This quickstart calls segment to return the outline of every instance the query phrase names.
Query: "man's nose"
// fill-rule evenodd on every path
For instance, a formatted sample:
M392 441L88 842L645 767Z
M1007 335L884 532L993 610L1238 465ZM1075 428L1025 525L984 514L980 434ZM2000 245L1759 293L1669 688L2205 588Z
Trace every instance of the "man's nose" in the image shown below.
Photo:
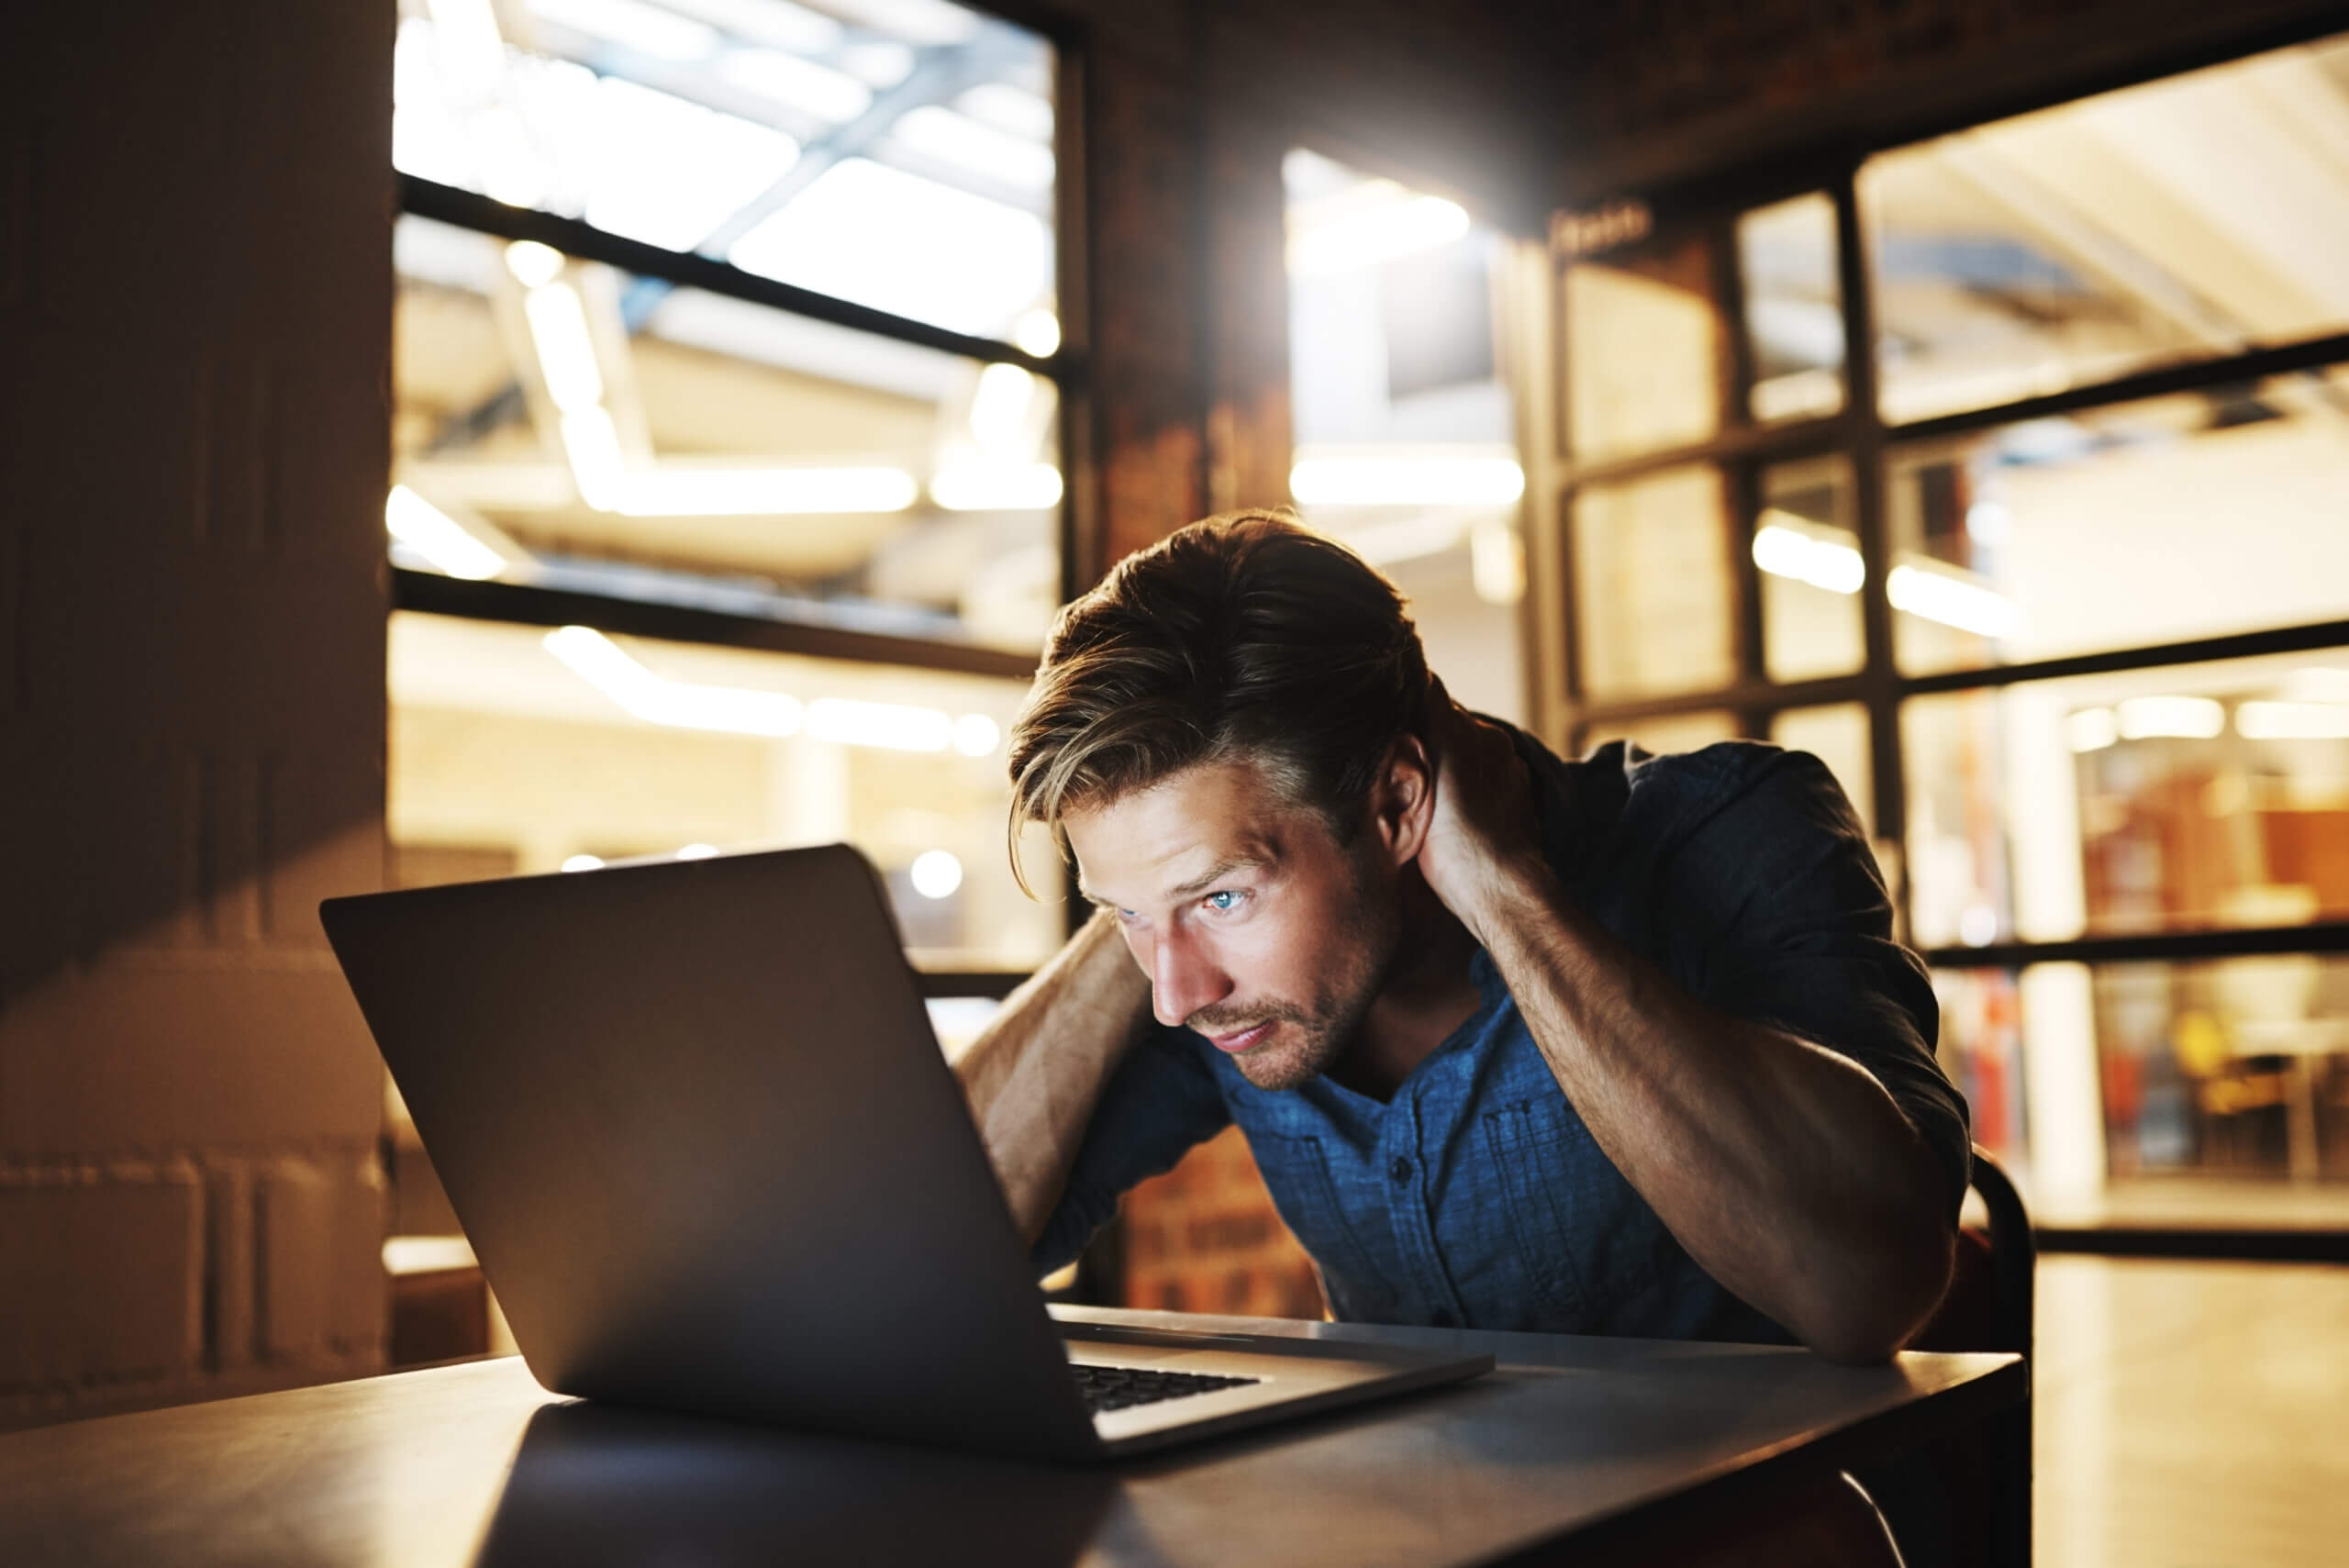
M1165 934L1155 943L1152 976L1154 1017L1163 1024L1178 1027L1197 1011L1225 997L1232 988L1229 978L1194 940L1182 932Z

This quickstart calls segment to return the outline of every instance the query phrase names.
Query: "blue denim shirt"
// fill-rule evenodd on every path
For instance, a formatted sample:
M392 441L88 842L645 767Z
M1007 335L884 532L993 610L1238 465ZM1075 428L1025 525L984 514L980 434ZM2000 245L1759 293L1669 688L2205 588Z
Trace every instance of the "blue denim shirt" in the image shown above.
M1129 1188L1231 1122L1242 1128L1277 1209L1318 1265L1333 1314L1341 1320L1783 1342L1785 1330L1712 1281L1599 1149L1545 1062L1494 963L1479 950L1471 962L1481 1006L1382 1103L1321 1077L1296 1091L1258 1090L1205 1040L1186 1029L1153 1027L1107 1086L1036 1260L1046 1270L1071 1260ZM1876 1075L1943 1164L1953 1217L1968 1176L1965 1103L1934 1062L1937 1005L1922 963L1891 939L1891 904L1858 821L1835 780L1815 758L1755 742L1725 742L1691 754L1653 757L1617 741L1568 763L1520 733L1516 740L1538 782L1543 850L1571 899L1690 994L1733 1016L1769 1023L1844 1054Z

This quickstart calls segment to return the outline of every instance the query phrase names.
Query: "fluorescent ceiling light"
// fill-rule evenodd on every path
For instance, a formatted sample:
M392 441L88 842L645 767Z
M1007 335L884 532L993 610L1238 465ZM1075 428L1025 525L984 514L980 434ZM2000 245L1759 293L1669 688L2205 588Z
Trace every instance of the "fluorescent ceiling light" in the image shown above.
M696 861L718 857L719 851L716 847L708 843L697 841L682 846L674 852L674 858L678 861Z
M2226 724L2223 705L2210 698L2177 695L2157 695L2125 699L2117 705L2117 728L2121 739L2130 740L2155 738L2208 739L2221 735Z
M1000 457L1023 456L1030 443L1025 439L1028 416L1034 391L1034 378L1029 372L1014 364L998 362L987 365L980 373L970 407L969 421L973 434L982 448Z
M1014 327L1013 341L1022 350L1040 359L1048 358L1058 350L1062 340L1059 321L1052 311L1039 308L1023 314Z
M934 900L943 899L956 891L963 881L963 870L959 859L945 850L931 850L918 856L909 868L909 877L914 890L923 897Z
M602 868L606 862L601 857L586 853L580 853L568 856L561 862L560 869L565 873L578 873Z
M528 289L536 289L552 283L562 272L566 263L566 257L553 248L534 240L521 240L509 243L504 249L504 260L510 273Z
M632 517L668 517L877 514L903 512L915 503L920 491L912 474L890 467L710 468L659 467L622 472L612 477L607 505L589 500L600 509Z
M980 19L974 13L942 0L828 0L827 7L849 20L918 45L957 45L970 39L979 29Z
M2020 614L2013 603L1994 591L1957 576L1942 568L1904 563L1894 567L1887 582L1887 597L1894 607L1935 622L1992 639L2011 637L2020 625Z
M718 66L723 79L834 124L844 123L863 114L872 102L872 91L857 78L786 52L753 48L730 50Z
M933 502L949 511L996 511L1040 510L1059 505L1063 484L1058 470L1049 463L963 462L943 469L933 477L930 488Z
M838 21L787 0L665 0L669 7L708 23L739 39L802 55L822 55L839 47L843 32Z
M616 510L618 498L618 486L624 464L616 429L610 417L600 406L561 417L560 433L573 477L581 500L596 510Z
M727 259L752 272L906 317L980 335L995 335L1049 295L1053 271L1052 229L1035 215L861 158L843 160L730 247Z
M1466 210L1444 198L1417 195L1389 181L1376 180L1293 210L1286 256L1287 272L1297 276L1327 274L1354 270L1440 246L1462 237L1471 226Z
M2121 739L2117 717L2110 707L2099 706L2074 712L2067 717L2065 723L2066 739L2069 749L2075 753L2083 754L2109 748Z
M1055 117L1053 106L1048 99L1006 83L996 82L979 84L960 95L954 106L968 117L1008 135L1040 142L1048 142L1053 134Z
M1055 175L1055 159L1049 146L1004 132L943 106L930 104L907 112L892 124L888 134L893 140L909 150L1002 183L1026 190L1049 190Z
M2316 702L2246 701L2236 710L2235 728L2243 738L2256 740L2349 740L2349 703Z
M545 386L557 409L568 416L596 408L601 403L605 389L583 303L576 290L557 282L531 289L524 299L525 315Z
M448 576L473 580L484 580L497 577L510 564L502 555L465 530L463 527L406 485L394 485L386 498L385 519L389 535L424 557Z
M1302 505L1348 506L1505 506L1518 501L1524 490L1523 471L1513 458L1486 455L1397 454L1306 455L1294 463L1289 481L1294 498Z
M911 73L915 61L913 51L904 44L886 40L874 40L850 45L837 56L842 67L875 89L885 89L896 85Z
M542 17L655 58L674 61L696 61L708 54L718 44L718 33L706 24L640 0L529 0L529 8Z
M1816 530L1795 515L1773 508L1765 510L1752 546L1753 560L1761 571L1842 595L1856 594L1865 582L1865 570L1857 546L1823 536L1829 530Z
M673 682L656 675L599 632L583 626L567 626L547 635L543 643L550 652L635 717L662 726L780 738L800 732L805 710L796 699L781 693Z

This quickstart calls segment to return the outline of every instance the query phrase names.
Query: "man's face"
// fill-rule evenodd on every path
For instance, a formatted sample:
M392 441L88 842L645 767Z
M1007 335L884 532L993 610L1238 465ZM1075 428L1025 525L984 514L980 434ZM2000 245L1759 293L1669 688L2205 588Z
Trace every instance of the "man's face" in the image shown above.
M1380 835L1365 830L1342 846L1321 814L1291 801L1259 768L1244 761L1200 763L1105 806L1069 813L1063 821L1087 897L1115 914L1134 959L1152 981L1154 1014L1163 1024L1188 1026L1228 1052L1248 1081L1266 1090L1300 1088L1339 1059L1380 987L1397 940L1397 881L1379 856Z

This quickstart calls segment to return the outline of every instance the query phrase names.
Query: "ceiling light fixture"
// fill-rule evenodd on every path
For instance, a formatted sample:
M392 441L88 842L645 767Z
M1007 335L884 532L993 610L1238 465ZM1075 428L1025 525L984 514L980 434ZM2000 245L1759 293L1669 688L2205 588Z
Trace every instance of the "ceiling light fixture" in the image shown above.
M1308 452L1291 467L1291 495L1300 505L1346 506L1506 506L1515 503L1524 493L1524 473L1513 457L1404 452L1342 456Z
M468 532L462 525L406 485L394 485L384 505L386 528L393 538L420 554L448 576L470 580L487 580L500 575L510 564L501 554Z

